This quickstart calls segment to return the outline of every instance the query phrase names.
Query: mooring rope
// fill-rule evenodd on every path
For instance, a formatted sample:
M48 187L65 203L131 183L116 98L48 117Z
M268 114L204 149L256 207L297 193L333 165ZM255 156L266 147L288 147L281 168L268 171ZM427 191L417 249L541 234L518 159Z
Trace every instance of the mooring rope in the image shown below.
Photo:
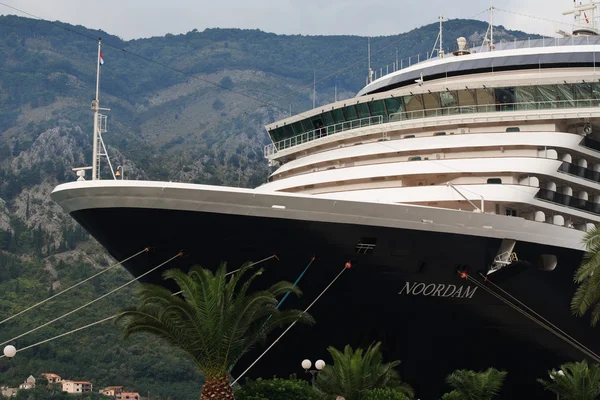
M577 349L597 362L600 362L600 357L588 348L557 328L553 328L554 325L550 324L545 318L539 316L542 320L536 318L520 307L514 304L489 288L484 284L478 281L464 272L460 272L459 275L464 278L473 283L478 287L505 303L507 305L550 332L570 345ZM545 323L541 320L547 321Z
M18 352L32 348L37 346L71 334L82 330L102 323L114 319L121 314L115 314L115 315L102 319L86 325L58 335L51 338L46 339L34 344L15 350ZM253 266L259 264L273 258L278 258L276 254L271 256L263 259L253 263L250 265ZM234 273L239 271L240 269L235 270L227 273L226 275L230 275ZM181 293L181 291L177 292L171 295L176 295ZM1 359L7 356L1 355L0 358Z
M0 344L0 346L7 344L25 336L38 330L54 323L70 315L87 307L108 296L138 280L161 267L170 262L176 258L182 256L184 252L179 252L175 255L164 262L149 270L137 277L101 296L73 310L35 328Z
M14 318L43 304L77 287L82 284L87 282L99 276L132 259L145 252L149 252L147 247L139 252L125 259L114 264L92 276L75 284L68 288L44 300L37 303L32 306L13 315L1 321L0 320L0 325Z
M296 320L283 332L281 334L262 354L245 370L231 383L231 386L235 385L258 361L288 332L299 320ZM351 265L348 261L340 272L329 284L315 299L303 312L303 314L307 313L308 311L323 295Z

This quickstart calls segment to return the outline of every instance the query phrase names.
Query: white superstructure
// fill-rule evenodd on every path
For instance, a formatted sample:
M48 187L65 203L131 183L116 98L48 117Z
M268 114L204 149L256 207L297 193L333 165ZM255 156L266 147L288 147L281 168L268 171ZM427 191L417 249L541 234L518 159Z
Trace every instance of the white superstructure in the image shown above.
M424 61L376 79L359 92L357 97L326 105L266 126L274 143L265 147L265 157L278 168L258 191L299 193L332 199L421 205L440 208L470 210L515 217L586 231L600 221L600 73L596 64L597 54L600 62L600 37L594 35L595 24L584 32L580 24L570 37L496 44L492 49L469 49L463 38L459 38L456 52Z

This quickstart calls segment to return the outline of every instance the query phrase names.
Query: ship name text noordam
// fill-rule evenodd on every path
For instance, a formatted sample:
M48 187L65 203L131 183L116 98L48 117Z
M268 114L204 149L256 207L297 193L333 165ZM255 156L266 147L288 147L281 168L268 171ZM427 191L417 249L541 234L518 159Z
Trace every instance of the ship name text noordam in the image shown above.
M414 295L414 296L418 295L434 297L472 298L478 287L466 286L458 286L451 284L437 284L435 283L427 284L420 282L406 282L399 294Z

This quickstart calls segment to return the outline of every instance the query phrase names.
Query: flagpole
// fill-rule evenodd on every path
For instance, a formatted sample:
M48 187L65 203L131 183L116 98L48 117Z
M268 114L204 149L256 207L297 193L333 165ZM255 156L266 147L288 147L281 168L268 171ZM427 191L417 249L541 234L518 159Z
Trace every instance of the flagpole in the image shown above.
M98 139L98 129L99 107L99 91L100 69L101 41L101 37L98 40L97 69L96 93L94 101L92 103L92 110L94 111L93 138L93 149L92 172L92 180L96 180L99 179Z

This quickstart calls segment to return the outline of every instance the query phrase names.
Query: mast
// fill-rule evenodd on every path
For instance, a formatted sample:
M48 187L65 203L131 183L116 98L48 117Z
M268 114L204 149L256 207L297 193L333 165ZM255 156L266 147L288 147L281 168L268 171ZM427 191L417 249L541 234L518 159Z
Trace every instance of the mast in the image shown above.
M493 4L493 0L490 0L490 51L493 51L494 47L493 26L493 8L494 10Z
M314 70L313 85L313 110L316 106L316 70Z
M97 68L96 85L96 89L95 98L92 103L92 111L94 111L93 136L93 147L92 170L92 180L99 180L99 170L100 170L98 154L99 151L98 146L98 134L99 126L98 128L99 112L99 91L100 69L101 45L101 38L99 38L98 41Z
M443 41L443 22L449 21L441 15L438 17L440 25L439 28L439 45L438 56L441 58L445 57L444 56Z
M369 84L373 82L373 72L371 68L371 62L370 41L370 37L368 37L368 69L367 84Z

